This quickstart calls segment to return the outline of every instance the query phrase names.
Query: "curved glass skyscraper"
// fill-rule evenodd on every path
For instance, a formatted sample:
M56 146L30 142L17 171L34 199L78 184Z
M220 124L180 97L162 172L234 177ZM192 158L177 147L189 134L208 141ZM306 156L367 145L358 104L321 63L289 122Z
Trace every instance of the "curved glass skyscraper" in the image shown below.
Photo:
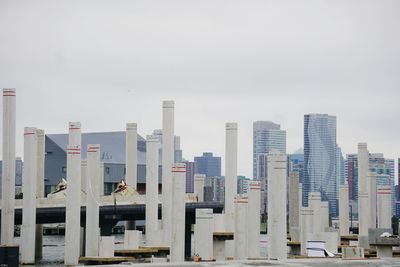
M325 114L306 114L304 117L304 169L303 192L303 205L308 205L308 192L320 192L322 201L329 201L329 209L332 216L337 216L336 167L336 152L337 148L336 139L336 117Z

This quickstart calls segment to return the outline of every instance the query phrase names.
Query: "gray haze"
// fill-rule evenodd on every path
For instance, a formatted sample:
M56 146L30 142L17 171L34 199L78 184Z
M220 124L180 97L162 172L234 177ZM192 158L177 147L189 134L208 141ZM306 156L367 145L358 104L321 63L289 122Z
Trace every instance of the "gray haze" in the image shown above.
M237 121L239 125L239 173L252 177L252 122L256 120L273 120L287 131L288 154L303 146L303 114L308 113L326 113L337 116L337 141L345 153L355 153L359 141L367 141L371 152L383 152L388 157L395 158L399 156L400 132L400 1L350 1L282 1L232 1L205 0L159 1L30 1L0 0L0 87L15 87L17 91L17 155L23 155L23 126L37 126L45 129L47 133L67 132L67 121L82 121L83 132L124 130L126 122L137 122L142 137L161 127L161 100L172 99L176 101L176 134L181 136L184 157L190 160L204 151L211 151L222 157L224 153L224 124L228 121Z

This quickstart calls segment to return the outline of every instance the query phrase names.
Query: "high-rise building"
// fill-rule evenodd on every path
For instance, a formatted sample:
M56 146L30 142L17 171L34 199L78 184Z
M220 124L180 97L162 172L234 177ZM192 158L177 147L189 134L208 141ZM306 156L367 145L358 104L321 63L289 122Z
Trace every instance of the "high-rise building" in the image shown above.
M395 173L395 167L394 159L388 159L383 157L385 156L381 153L369 153L369 171L376 173L376 181L377 185L381 185L390 186L392 189L392 211L395 215L395 200L396 202L395 196L396 194L394 185ZM345 178L348 182L349 188L349 199L354 201L358 201L358 161L357 154L347 154L345 162Z
M194 183L195 165L196 165L195 162L184 161L186 162L184 162L186 165L186 193L193 193L194 191Z
M377 186L388 186L391 188L392 196L391 202L392 204L392 215L395 215L396 210L395 205L395 187L394 189L395 181L395 166L394 159L389 159L384 157L383 153L370 153L369 160L369 169L376 174L376 182Z
M398 199L396 200L400 201L400 158L398 158L398 191L397 195L398 193Z
M358 199L358 165L357 154L348 154L347 153L344 167L345 171L345 179L347 180L349 189L349 200L352 201L357 201Z
M237 194L247 194L248 192L248 185L251 179L245 176L237 176Z
M338 146L337 145L336 156L336 191L338 195L339 193L339 189L341 185L345 185L346 184L345 173L344 158L340 147ZM339 196L336 197L339 198Z
M280 129L280 125L274 123L270 121L254 121L253 124L253 178L261 181L261 175L257 173L257 164L259 154L264 154L274 150L284 153L286 153L286 131Z
M297 150L292 154L288 155L288 164L289 162L288 170L289 174L291 172L298 172L299 174L299 182L302 183L304 176L304 152L302 148L301 148Z
M206 195L205 201L224 202L225 192L225 181L224 177L218 176L216 177L206 177L205 182L205 197Z
M180 136L174 136L174 161L175 163L179 163L182 162L183 158L183 153L180 144Z
M329 211L332 216L337 216L337 211L338 207L336 187L336 156L337 152L336 133L336 117L325 114L306 114L304 117L304 169L303 190L303 202L308 203L308 193L313 192L320 192L322 201L329 201Z
M221 175L221 157L217 157L213 156L213 153L209 152L204 152L202 156L196 157L194 157L194 161L196 164L196 168L195 173L202 174L206 175L206 177L220 177Z

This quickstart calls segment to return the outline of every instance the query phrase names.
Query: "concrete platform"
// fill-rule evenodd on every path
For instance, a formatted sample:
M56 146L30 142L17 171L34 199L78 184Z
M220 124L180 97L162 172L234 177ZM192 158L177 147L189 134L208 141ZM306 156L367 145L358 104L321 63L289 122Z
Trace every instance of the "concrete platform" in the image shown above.
M234 233L232 232L213 232L213 239L216 240L233 240L234 238Z
M152 255L157 256L165 256L169 254L169 247L139 247L138 249L134 249L126 250L125 249L119 250L115 250L114 253L115 256L124 256L136 258L141 258L148 257Z
M122 262L131 262L135 259L131 257L104 257L94 256L92 257L80 257L79 260L80 263L84 263L86 265L91 265L118 264Z
M348 236L342 236L340 237L341 241L341 245L347 245L347 247L350 243L350 241L358 241L358 235L350 235Z

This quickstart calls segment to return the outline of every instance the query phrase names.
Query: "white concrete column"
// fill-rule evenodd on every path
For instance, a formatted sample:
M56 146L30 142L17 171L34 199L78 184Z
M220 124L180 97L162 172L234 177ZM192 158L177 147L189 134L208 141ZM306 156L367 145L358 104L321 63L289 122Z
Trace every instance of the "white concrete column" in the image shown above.
M370 224L369 228L376 228L377 224L377 189L376 178L376 174L373 172L368 171L367 174L368 190L370 205L369 203L370 211Z
M38 157L37 166L37 170L36 187L37 191L36 194L38 198L40 198L44 197L45 193L44 175L45 161L45 133L43 129L37 129L36 134L37 132L37 140L38 138L37 145L37 159Z
M310 192L308 195L308 200L309 206L313 211L313 226L312 233L316 234L323 231L322 227L321 218L321 197L320 192Z
M171 193L172 191L172 174L171 172L174 161L174 101L163 101L162 138L162 210L163 232L163 239L166 246L170 246L171 242L172 224L171 226L172 214L172 207L173 197Z
M114 241L114 236L101 236L99 246L99 256L101 257L105 257L109 258L114 257L114 252L115 248Z
M358 223L359 233L358 238L359 242L359 246L365 248L369 248L368 237L368 229L370 221L369 220L369 212L364 212L366 211L360 213L360 209L359 211L359 218ZM366 208L369 207L369 201L368 194L359 194L358 197L358 205ZM359 232L361 228L362 232ZM364 233L367 232L367 234Z
M321 232L325 232L327 227L329 227L329 202L327 201L322 201L321 204L320 209L321 215L320 222L321 228Z
M186 165L183 163L174 163L172 169L173 187L172 194L173 198L172 213L173 214L172 221L172 235L170 253L170 262L184 262L185 256L185 212L186 202L185 197L186 193Z
M194 234L195 243L194 244L194 248L195 254L197 254L204 260L213 260L213 230L214 226L213 217L213 209L196 209L196 218Z
M348 185L346 184L347 185L342 185L340 186L339 195L339 220L340 232L340 236L348 236L349 234L349 194Z
M218 232L221 233L226 232L225 226L226 228L225 218L225 214L213 214L214 224L214 232Z
M38 147L37 140L38 142L36 128L30 127L24 127L24 164L22 182L23 200L21 236L21 264L35 264L35 256L36 212L36 192L37 164L38 158L37 149Z
M247 259L248 251L248 226L247 222L248 216L248 198L243 196L237 195L235 199L235 216L234 247L234 256L235 260L242 260Z
M77 265L79 260L80 244L80 216L81 194L81 150L80 145L68 145L67 152L67 178L66 201L66 213L65 236L65 265Z
M307 255L307 249L306 251L307 243L307 242L312 234L313 230L313 210L309 207L303 207L300 211L300 229L301 235L300 233L301 239L301 255Z
M38 140L37 145L38 145L37 150L37 158L38 156L37 165L37 177L36 192L37 198L43 198L45 194L44 176L45 160L45 133L43 129L39 129L35 132L37 132L37 136ZM43 226L40 224L36 224L36 231L35 254L35 259L42 259L43 243Z
M146 246L153 246L160 245L160 240L158 240L158 177L158 172L159 160L158 156L159 140L157 136L152 135L148 135L146 141L146 208L145 217L146 239Z
M378 228L392 228L391 219L392 212L391 205L392 207L391 201L392 195L391 188L388 186L379 186L377 190L378 215Z
M100 144L89 144L87 147L87 168L86 175L87 179L86 188L86 197L87 201L86 208L86 237L85 256L99 256L99 241L100 237L99 218L99 214L100 192L99 188L100 186Z
M299 226L300 224L300 212L303 206L302 203L303 192L303 188L301 183L299 183L299 188L298 186L299 190L298 188L299 192L298 191L299 196L299 208L298 206L299 214Z
M299 173L297 172L293 172L289 173L289 230L292 235L292 228L295 227L299 227L299 201L301 201L301 198L299 198Z
M287 158L286 154L275 151L272 151L268 156L268 257L274 259L287 259L287 252L286 209L286 200L287 196L286 191L286 176Z
M126 183L135 189L137 189L137 124L135 123L127 123L126 126L126 179Z
M231 122L226 123L226 135L225 139L226 143L225 148L225 212L226 232L233 232L235 227L234 226L234 222L235 214L234 216L235 209L234 202L234 198L237 193L237 157L238 135L238 128L237 123Z
M205 175L203 174L195 174L194 177L194 192L197 197L197 201L199 202L203 202L204 200L204 193Z
M104 162L101 161L100 164L100 180L99 184L100 196L104 196Z
M367 238L368 234L368 229L370 225L370 206L368 187L369 189L367 178L367 174L369 167L369 153L367 149L367 143L359 143L358 146L358 196L359 200L358 203L359 225L359 242L360 240L360 236L363 236ZM363 243L362 241L358 243Z
M1 245L10 246L14 245L14 219L15 211L14 213L15 203L15 162L16 158L15 153L16 123L16 91L12 88L3 88L3 127L2 160L2 171L1 198L2 202L1 219Z
M79 122L69 122L69 133L68 138L69 136L69 140L68 144L71 145L81 145L81 123Z
M135 249L139 249L139 247L141 244L142 236L142 232L137 230L125 230L124 237L124 249L130 250Z
M248 241L247 239L248 247L248 258L254 258L252 259L260 258L260 204L261 200L260 196L260 186L261 186L259 181L252 181L249 183L248 194L248 214L247 218L248 230Z
M81 162L81 191L86 194L87 194L87 161L86 159L82 159ZM83 199L82 201L84 201Z

